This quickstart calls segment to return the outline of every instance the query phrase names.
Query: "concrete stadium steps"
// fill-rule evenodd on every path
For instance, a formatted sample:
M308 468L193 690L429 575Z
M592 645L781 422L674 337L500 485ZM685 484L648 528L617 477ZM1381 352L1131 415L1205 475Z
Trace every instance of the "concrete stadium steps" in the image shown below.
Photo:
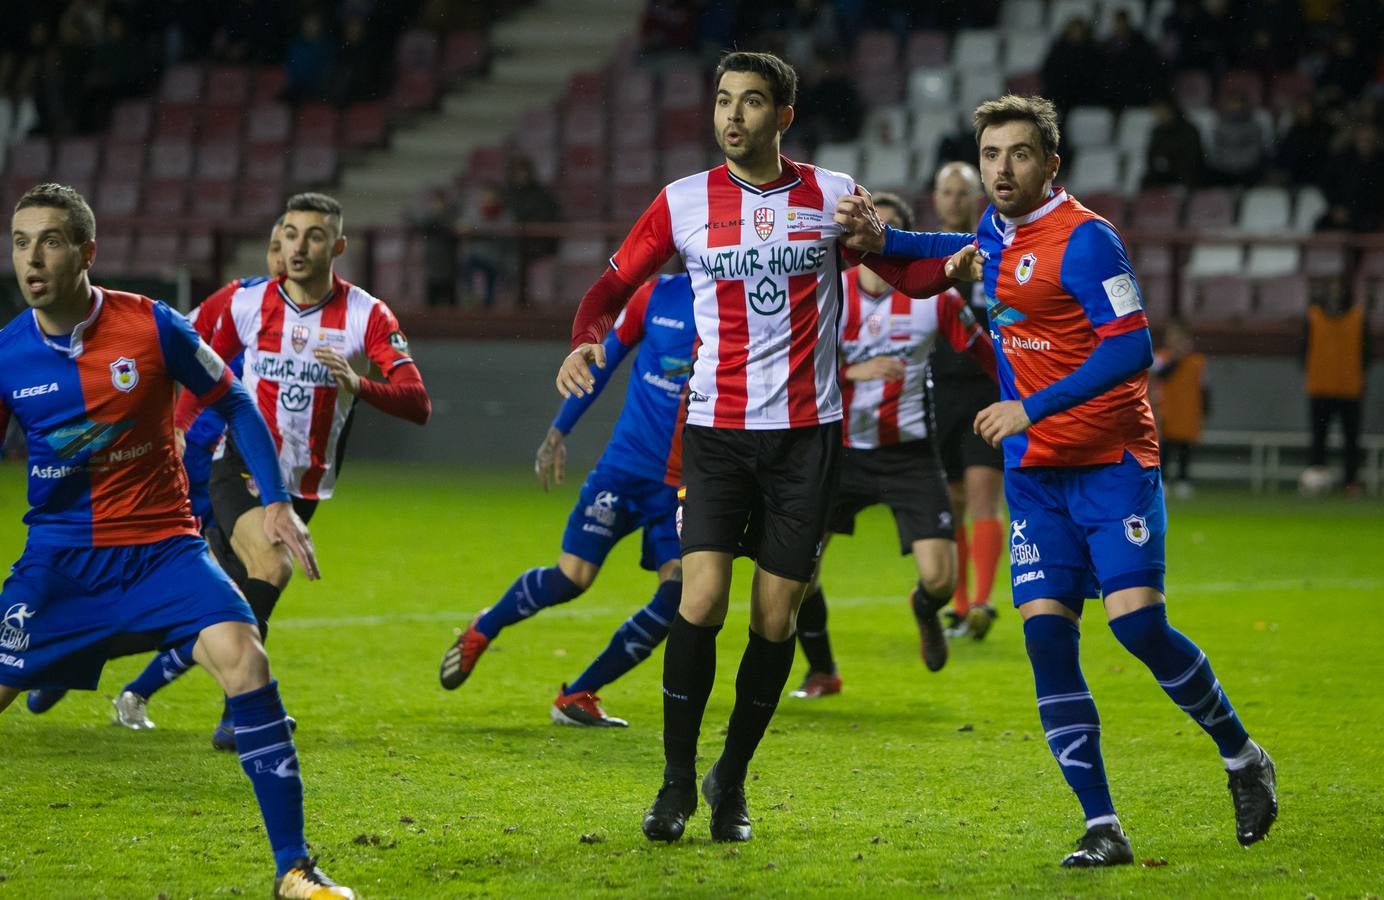
M443 96L438 109L394 130L387 150L374 151L345 161L337 186L328 189L340 199L347 213L348 229L400 224L408 208L426 187L447 183L460 171L473 148L499 142L512 132L526 109L556 100L574 72L605 66L622 39L637 31L644 4L641 0L542 0L492 29L491 42L495 58L488 78L467 83L463 88ZM238 243L223 277L262 269L263 245L259 238Z

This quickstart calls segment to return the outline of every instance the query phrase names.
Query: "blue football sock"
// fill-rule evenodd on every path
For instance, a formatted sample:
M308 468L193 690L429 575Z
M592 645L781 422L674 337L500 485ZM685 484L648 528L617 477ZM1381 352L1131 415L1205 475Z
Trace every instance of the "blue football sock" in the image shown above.
M1114 807L1109 790L1100 749L1100 723L1097 710L1080 668L1079 657L1080 632L1077 623L1060 615L1035 615L1024 622L1026 647L1034 673L1039 716L1049 747L1070 787L1078 796L1087 822L1114 816Z
M614 681L649 657L653 649L666 638L673 617L676 613L680 602L682 585L681 580L668 580L660 584L650 602L629 618L617 629L608 646L568 688L568 693L593 692Z
M196 635L183 644L162 652L155 656L141 673L122 690L130 691L148 700L158 691L185 673L194 666L192 650L196 643Z
M1170 698L1196 721L1214 740L1222 757L1233 758L1245 747L1249 737L1220 685L1205 654L1190 640L1169 625L1165 604L1156 604L1118 617L1110 621L1111 630L1122 645L1149 668Z
M309 855L304 833L303 790L296 751L275 680L264 687L229 698L235 726L236 747L242 766L252 783L263 817L279 875L283 874L295 860Z
M545 568L534 568L521 575L507 591L477 622L475 628L492 641L503 628L528 618L542 609L570 601L584 591L564 575L558 567Z

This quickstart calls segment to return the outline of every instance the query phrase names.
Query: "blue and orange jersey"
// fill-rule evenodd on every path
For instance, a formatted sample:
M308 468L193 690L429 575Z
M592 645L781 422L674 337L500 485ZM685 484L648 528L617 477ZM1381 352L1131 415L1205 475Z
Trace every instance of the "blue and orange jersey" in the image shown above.
M984 262L984 280L990 332L996 351L1002 400L1023 400L1077 370L1102 340L1148 327L1140 291L1121 238L1109 223L1058 188L1046 203L1027 215L1005 220L990 206L977 229L977 244ZM1097 397L1039 420L1023 433L1003 440L1006 466L1079 466L1119 462L1127 450L1145 467L1159 465L1157 434L1147 389L1147 372L1142 370Z
M607 358L605 369L595 369L596 389L586 396L565 400L553 424L563 434L569 433L585 410L592 404L622 360L638 345L622 411L599 464L674 486L681 484L681 434L686 415L685 389L690 376L697 343L690 278L685 274L653 277L642 284L625 307L604 342Z
M188 486L173 438L174 381L179 382L211 404L225 394L232 384L232 374L183 317L165 305L139 295L94 288L92 311L69 337L53 338L43 333L32 310L20 314L0 332L0 428L12 414L27 434L30 510L25 516L30 544L69 547L140 545L197 532L188 497Z

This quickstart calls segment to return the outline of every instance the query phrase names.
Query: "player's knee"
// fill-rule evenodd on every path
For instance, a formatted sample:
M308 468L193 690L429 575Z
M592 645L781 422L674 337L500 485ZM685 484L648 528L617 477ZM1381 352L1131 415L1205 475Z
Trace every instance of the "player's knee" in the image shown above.
M245 561L247 574L250 578L261 580L273 585L281 590L286 587L291 579L293 571L292 563L287 551L281 546L267 545Z
M1109 625L1113 634L1125 649L1137 657L1141 658L1153 649L1166 643L1171 628L1166 615L1166 607L1162 604L1144 607L1109 620Z
M928 596L938 601L944 601L950 599L955 590L955 572L953 568L951 571L939 571L926 573L920 579L920 583Z
M788 640L795 634L797 617L796 610L789 606L761 606L751 609L751 630L770 641L779 642Z
M557 569L571 585L576 592L566 599L573 599L590 588L600 571L600 566L596 564L564 552L559 558Z
M19 695L20 691L12 687L0 685L0 712L3 712L14 700Z

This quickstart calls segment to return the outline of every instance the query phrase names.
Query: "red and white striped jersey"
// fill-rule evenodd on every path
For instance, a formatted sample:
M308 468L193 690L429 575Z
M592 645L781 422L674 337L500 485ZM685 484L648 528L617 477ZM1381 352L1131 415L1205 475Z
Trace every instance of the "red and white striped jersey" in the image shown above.
M841 399L835 371L840 298L839 229L832 218L838 199L856 190L851 177L782 158L783 177L768 185L752 185L734 176L725 165L668 184L638 221L609 264L626 284L637 285L654 275L675 252L682 256L694 290L694 316L700 344L689 386L688 424L744 430L785 429L840 420Z
M939 332L955 350L966 352L979 348L988 341L960 294L954 288L925 299L911 298L891 288L877 297L859 288L859 266L844 273L844 308L840 336L841 383L845 410L844 444L855 449L873 449L928 437L933 416L928 359ZM870 380L852 381L845 378L845 368L882 355L895 355L905 362L905 377L900 381Z
M328 499L333 491L338 441L356 398L341 391L327 367L315 359L314 348L329 345L348 360L354 370L363 374L372 362L386 374L399 365L412 362L407 341L388 305L360 288L335 277L329 297L311 306L300 309L287 295L284 276L237 289L216 329L211 346L226 360L245 350L243 381L253 395L279 449L280 467L290 494L307 499Z

